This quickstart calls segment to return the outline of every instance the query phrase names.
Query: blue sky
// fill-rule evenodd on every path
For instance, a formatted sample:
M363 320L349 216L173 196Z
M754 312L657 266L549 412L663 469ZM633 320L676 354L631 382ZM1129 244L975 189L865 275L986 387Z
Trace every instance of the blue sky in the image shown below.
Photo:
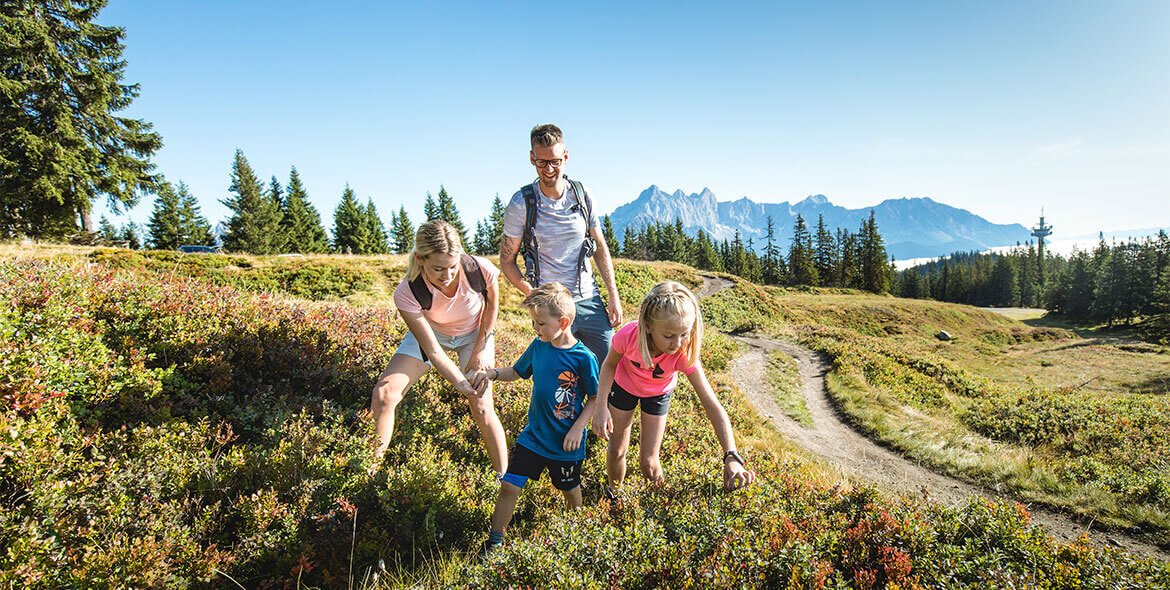
M720 200L793 201L821 193L837 204L855 209L897 197L929 197L1000 222L1033 223L1042 205L1058 234L1170 225L1170 7L1167 0L728 3L265 2L112 0L98 20L126 28L126 82L141 84L141 94L126 114L152 122L165 141L155 160L167 178L188 183L211 222L223 221L232 156L239 147L263 179L275 175L284 185L295 164L327 226L346 182L364 199L372 198L385 219L403 203L417 224L425 195L445 185L469 226L486 215L494 194L506 198L535 175L527 159L527 132L536 124L553 121L564 129L570 157L567 172L590 185L601 213L629 201L650 184L691 193L708 186ZM114 223L149 219L152 196Z

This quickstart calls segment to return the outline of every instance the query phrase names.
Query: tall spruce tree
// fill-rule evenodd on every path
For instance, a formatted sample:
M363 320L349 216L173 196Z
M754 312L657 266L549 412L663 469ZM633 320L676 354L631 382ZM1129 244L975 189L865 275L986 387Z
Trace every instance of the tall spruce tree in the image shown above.
M789 285L805 285L814 286L819 284L819 279L813 259L813 250L811 236L802 215L798 214L793 227L793 235L790 247L788 261L788 271Z
M410 220L404 205L400 207L396 216L392 217L391 232L392 247L394 252L398 254L404 254L410 251L413 247L415 235L415 228Z
M247 252L254 254L274 254L282 241L279 229L280 213L270 196L265 194L264 188L247 161L242 151L237 149L235 155L229 190L234 194L220 201L234 212L228 222L228 230L223 239L224 246L228 251Z
M180 201L179 210L179 216L182 238L185 244L215 246L215 238L211 231L211 227L207 219L202 216L198 202L185 183L180 181L176 189Z
M476 221L476 229L472 241L472 249L475 254L482 255L489 253L491 249L490 240L487 235L487 229L483 220Z
M119 239L127 243L127 248L134 250L138 250L142 249L142 241L139 226L132 221L124 225L119 233Z
M156 196L151 217L147 224L147 241L151 248L159 250L173 250L186 243L184 230L180 213L181 205L181 199L170 183L164 181L161 186Z
M146 121L115 115L129 107L140 91L136 84L124 84L123 28L96 24L100 13L107 3L103 0L75 0L68 2L41 0L0 2L0 134L0 237L24 234L37 237L52 237L77 230L79 218L82 231L94 231L90 215L92 203L103 196L115 213L139 203L139 194L157 192L162 177L154 174L150 158L162 145L161 138Z
M113 242L118 240L118 229L103 215L100 220L97 232L100 238L105 242Z
M716 250L712 241L706 232L700 228L697 233L695 251L695 266L702 270L710 270L721 271L723 267L718 253Z
M461 219L460 215L452 197L450 197L445 188L441 185L438 195L438 218L447 222L455 228L463 244L468 244L468 239L466 229Z
M428 190L424 204L424 222L434 219L441 219L441 215L439 207L431 193Z
M862 288L875 293L884 293L888 291L890 282L890 269L888 256L884 245L884 241L879 232L874 211L871 210L869 217L863 222L860 233L861 261L861 274Z
M343 193L342 198L334 212L333 241L333 248L340 253L353 254L361 254L368 240L368 228L363 207L358 202L355 194L347 183Z
M780 258L780 251L775 242L776 234L775 224L772 216L768 215L766 219L766 225L764 255L762 262L762 279L765 284L779 284L782 279L779 262Z
M367 229L366 234L366 242L363 249L363 254L385 254L389 252L386 231L374 204L371 197L368 201L364 211L364 222Z
M606 243L607 247L613 256L618 256L620 252L620 247L609 215L605 215L602 219L602 233Z
M821 286L836 286L837 268L839 262L836 255L837 249L833 235L825 225L823 214L819 214L815 235L815 247L813 259Z
M276 211L277 224L275 233L270 242L271 253L284 253L289 252L288 248L289 244L289 237L282 222L283 218L284 202L284 190L282 186L275 175L270 177L270 182L266 194L270 207Z
M287 241L286 251L302 253L324 253L330 250L327 234L322 224L319 212L311 203L296 168L291 167L287 193L282 203L282 211L281 226Z

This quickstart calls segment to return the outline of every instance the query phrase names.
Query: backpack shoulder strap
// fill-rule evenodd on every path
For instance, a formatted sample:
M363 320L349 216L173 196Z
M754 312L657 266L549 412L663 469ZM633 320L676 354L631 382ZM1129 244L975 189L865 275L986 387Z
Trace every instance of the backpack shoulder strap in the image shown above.
M430 310L432 303L432 294L425 281L423 274L421 273L413 280L409 281L408 285L414 297L420 305L421 309L425 311Z
M592 217L592 206L591 199L585 190L582 183L580 181L569 179L566 175L565 179L569 181L574 190L578 205L578 209L585 218L586 226L586 233L588 233L589 224Z
M486 299L487 295L486 279L482 267L474 257L465 253L461 257L461 264L466 278L472 289L477 292Z
M526 245L535 240L534 230L537 214L537 201L535 192L530 184L526 184L520 189L525 202L525 221L522 238L522 244Z

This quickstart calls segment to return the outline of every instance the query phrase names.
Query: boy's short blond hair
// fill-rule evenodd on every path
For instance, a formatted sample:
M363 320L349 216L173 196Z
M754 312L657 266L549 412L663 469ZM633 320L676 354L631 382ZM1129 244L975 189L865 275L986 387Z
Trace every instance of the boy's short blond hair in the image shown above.
M553 318L568 318L572 322L575 318L575 304L572 296L566 287L556 282L550 282L533 289L523 301L523 305L533 310L539 310Z

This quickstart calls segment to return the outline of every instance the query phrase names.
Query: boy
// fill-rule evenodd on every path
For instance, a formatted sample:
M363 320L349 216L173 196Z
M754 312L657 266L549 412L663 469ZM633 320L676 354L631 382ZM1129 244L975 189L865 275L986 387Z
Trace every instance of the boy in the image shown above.
M488 379L507 381L532 377L533 383L527 424L516 439L492 517L489 538L484 550L484 556L502 545L505 529L512 517L522 488L529 479L536 479L547 466L554 487L562 491L570 509L582 506L580 486L582 461L585 457L586 426L593 412L597 389L598 365L595 355L573 336L571 329L576 313L572 295L560 283L548 283L532 290L522 303L528 308L537 337L512 367L480 370L472 382Z

